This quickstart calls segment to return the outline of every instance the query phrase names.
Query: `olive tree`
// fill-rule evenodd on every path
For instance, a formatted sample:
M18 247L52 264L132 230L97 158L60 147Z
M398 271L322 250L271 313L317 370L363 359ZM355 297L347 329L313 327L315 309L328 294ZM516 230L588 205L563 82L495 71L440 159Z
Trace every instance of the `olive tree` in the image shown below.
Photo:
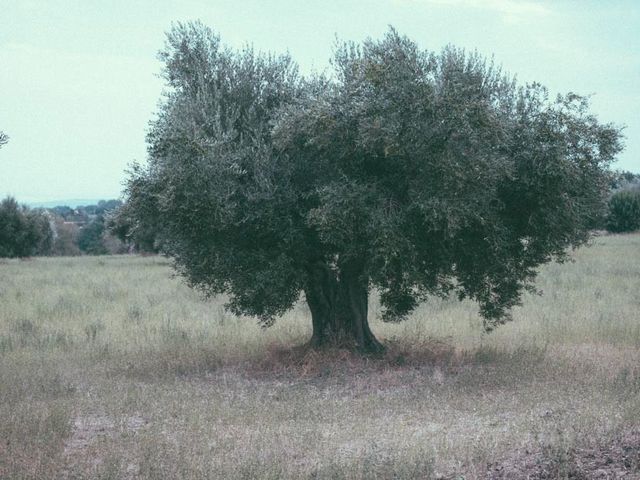
M368 296L372 289L379 290L383 321L400 321L429 296L455 296L477 300L487 331L506 321L525 289L532 289L537 267L552 260L564 261L568 250L588 241L588 226L604 207L609 179L607 167L621 148L620 129L599 123L589 112L587 100L572 93L552 99L540 84L521 86L481 57L450 46L438 53L421 50L415 43L391 30L380 40L341 44L336 48L331 75L302 78L290 57L261 55L248 48L238 51L223 47L214 32L198 23L174 27L161 54L168 90L149 135L149 165L135 168L129 180L128 198L140 223L150 219L158 226L164 249L174 258L176 267L192 285L209 294L227 293L232 311L255 316L266 326L298 301L302 291L311 312L314 347L338 342L365 351L383 350L368 325Z

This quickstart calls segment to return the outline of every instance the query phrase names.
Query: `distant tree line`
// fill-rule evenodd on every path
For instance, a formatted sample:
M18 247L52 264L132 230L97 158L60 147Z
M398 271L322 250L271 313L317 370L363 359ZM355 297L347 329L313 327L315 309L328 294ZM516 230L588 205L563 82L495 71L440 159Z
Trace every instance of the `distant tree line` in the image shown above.
M146 242L131 239L129 229L116 214L122 208L122 202L118 200L99 201L96 205L79 206L74 208L67 206L58 206L51 208L31 208L21 204L10 196L0 201L0 257L59 256L120 254L134 251L141 252L157 252L153 245L153 240Z
M120 200L101 200L95 205L80 206L73 208L69 206L58 206L51 208L31 208L21 204L13 197L8 196L0 202L0 258L6 258L55 255L60 256L69 256L85 254L95 255L125 253L133 251L146 252L157 252L152 231L143 235L138 233L128 221L126 210ZM8 142L10 137L0 130L0 148Z
M106 220L111 212L121 206L122 202L118 200L109 200L107 201L100 201L95 205L81 206L74 208L67 206L58 206L48 210L57 220L54 225L54 230L57 238L61 240L60 248L54 254L77 254L81 253L97 255L119 253L124 253L128 252L128 245L116 238L106 230ZM60 252L65 249L68 253Z

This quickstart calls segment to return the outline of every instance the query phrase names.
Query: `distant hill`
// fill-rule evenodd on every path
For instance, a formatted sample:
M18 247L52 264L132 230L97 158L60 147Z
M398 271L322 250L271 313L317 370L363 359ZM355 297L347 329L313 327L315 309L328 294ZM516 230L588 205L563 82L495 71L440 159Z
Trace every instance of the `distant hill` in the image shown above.
M27 205L32 208L52 208L58 206L67 206L73 208L80 206L97 205L99 201L108 199L66 199L62 200L58 200L43 202L26 202Z

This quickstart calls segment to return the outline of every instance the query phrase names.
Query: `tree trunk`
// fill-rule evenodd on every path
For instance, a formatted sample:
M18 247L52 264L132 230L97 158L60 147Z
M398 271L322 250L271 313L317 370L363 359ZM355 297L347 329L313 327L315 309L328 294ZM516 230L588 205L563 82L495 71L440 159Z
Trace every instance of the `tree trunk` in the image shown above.
M328 346L335 346L357 350L368 353L382 352L385 348L375 337L371 331L368 322L368 288L367 281L363 277L361 264L354 262L340 266L338 273L324 263L318 262L310 267L305 294L312 315L313 333L310 343L312 347L317 348Z

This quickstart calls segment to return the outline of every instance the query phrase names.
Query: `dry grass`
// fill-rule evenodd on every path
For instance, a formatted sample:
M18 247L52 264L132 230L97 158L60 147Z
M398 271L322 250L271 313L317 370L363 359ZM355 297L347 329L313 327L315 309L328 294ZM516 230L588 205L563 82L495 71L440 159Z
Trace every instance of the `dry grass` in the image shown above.
M640 479L640 274L640 235L598 237L592 246L576 252L574 264L546 266L538 284L545 295L526 297L512 323L483 336L474 304L435 300L419 309L409 320L396 326L373 322L373 330L391 347L383 358L362 358L345 351L316 353L300 347L310 335L309 315L301 304L270 329L262 331L253 321L226 314L219 299L205 301L172 276L168 261L158 257L119 257L0 261L0 478L527 478L615 478L618 474ZM371 307L374 316L378 309L374 298Z

